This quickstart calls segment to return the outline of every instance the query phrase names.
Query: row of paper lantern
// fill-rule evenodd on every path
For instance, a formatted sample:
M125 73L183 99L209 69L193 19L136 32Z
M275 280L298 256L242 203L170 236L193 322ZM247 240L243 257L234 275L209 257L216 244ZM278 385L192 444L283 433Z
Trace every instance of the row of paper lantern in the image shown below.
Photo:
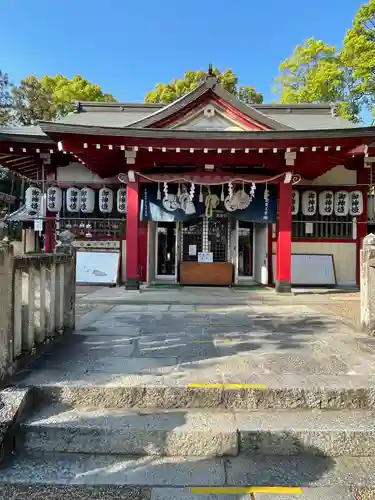
M328 190L321 191L319 194L312 190L305 191L301 194L298 190L293 190L292 195L292 214L297 216L301 204L302 214L306 216L314 216L318 210L321 216L329 216L333 214L337 216L360 216L363 212L363 196L362 192L357 190L353 191L346 191L342 190L335 192Z
M95 190L89 187L85 187L81 189L75 187L71 187L66 190L66 202L65 204L67 212L89 214L93 213L95 209ZM63 209L63 193L62 189L56 186L50 186L46 192L46 208L49 212L58 213ZM30 213L35 213L40 211L42 202L43 194L40 188L30 186L25 193L25 202L26 210ZM114 193L112 189L103 186L99 191L99 209L101 213L108 214L112 212L114 203ZM116 196L116 208L119 213L126 214L126 188L118 188Z

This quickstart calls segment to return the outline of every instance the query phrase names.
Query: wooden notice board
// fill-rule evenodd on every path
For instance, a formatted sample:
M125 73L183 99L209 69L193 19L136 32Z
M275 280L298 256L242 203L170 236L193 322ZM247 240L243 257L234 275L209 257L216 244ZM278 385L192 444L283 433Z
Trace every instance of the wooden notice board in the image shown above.
M180 264L180 283L186 285L215 285L228 286L233 283L233 264L224 262L191 262L184 262Z

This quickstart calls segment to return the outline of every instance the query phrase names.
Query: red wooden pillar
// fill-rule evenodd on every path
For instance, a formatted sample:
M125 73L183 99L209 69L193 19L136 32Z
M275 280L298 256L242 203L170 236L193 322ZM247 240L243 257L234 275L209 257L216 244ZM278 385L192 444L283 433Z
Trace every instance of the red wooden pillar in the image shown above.
M139 186L138 178L137 181L127 185L127 215L126 238L126 280L125 289L139 289L139 260L138 243L139 227L140 209Z
M291 293L291 244L292 222L292 184L281 182L279 186L278 228L276 254L276 292L281 293Z

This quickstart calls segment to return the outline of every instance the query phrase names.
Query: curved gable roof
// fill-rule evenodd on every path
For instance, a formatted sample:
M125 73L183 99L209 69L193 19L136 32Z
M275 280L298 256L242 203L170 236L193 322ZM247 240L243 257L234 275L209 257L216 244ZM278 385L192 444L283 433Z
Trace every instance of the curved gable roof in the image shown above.
M270 117L251 106L249 106L228 92L220 85L215 77L211 76L207 76L197 88L166 106L161 109L157 110L146 117L129 124L128 127L136 128L155 127L158 123L167 119L172 119L186 108L206 95L209 97L213 95L220 99L233 108L234 108L251 121L254 121L272 130L292 130L293 128Z

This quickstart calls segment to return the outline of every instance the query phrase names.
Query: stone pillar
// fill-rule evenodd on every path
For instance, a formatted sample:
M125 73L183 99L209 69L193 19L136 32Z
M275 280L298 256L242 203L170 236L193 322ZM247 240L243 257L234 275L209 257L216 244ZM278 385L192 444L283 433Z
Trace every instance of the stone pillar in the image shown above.
M278 228L276 252L276 292L281 293L291 293L291 244L292 222L292 184L290 183L281 182L279 185L278 221Z
M13 274L12 253L12 249L7 240L0 242L0 323L0 380L4 378L11 373L13 361L13 316L12 312L13 294Z
M33 229L29 228L27 228L25 234L25 252L34 252L36 251L35 240L35 233Z
M125 288L131 290L138 290L140 285L139 272L139 253L138 248L139 226L140 210L139 187L139 181L127 184L127 216L126 239L126 281Z
M368 234L363 240L363 248L360 254L360 282L361 304L361 326L364 331L374 333L375 331L375 234Z
M74 330L75 326L76 287L76 250L73 244L74 234L69 231L64 231L59 234L59 240L56 244L56 252L71 256L69 263L65 265L65 269L63 273L64 279L64 285L63 289L64 293L63 302L63 313L63 328L65 332L70 332Z

